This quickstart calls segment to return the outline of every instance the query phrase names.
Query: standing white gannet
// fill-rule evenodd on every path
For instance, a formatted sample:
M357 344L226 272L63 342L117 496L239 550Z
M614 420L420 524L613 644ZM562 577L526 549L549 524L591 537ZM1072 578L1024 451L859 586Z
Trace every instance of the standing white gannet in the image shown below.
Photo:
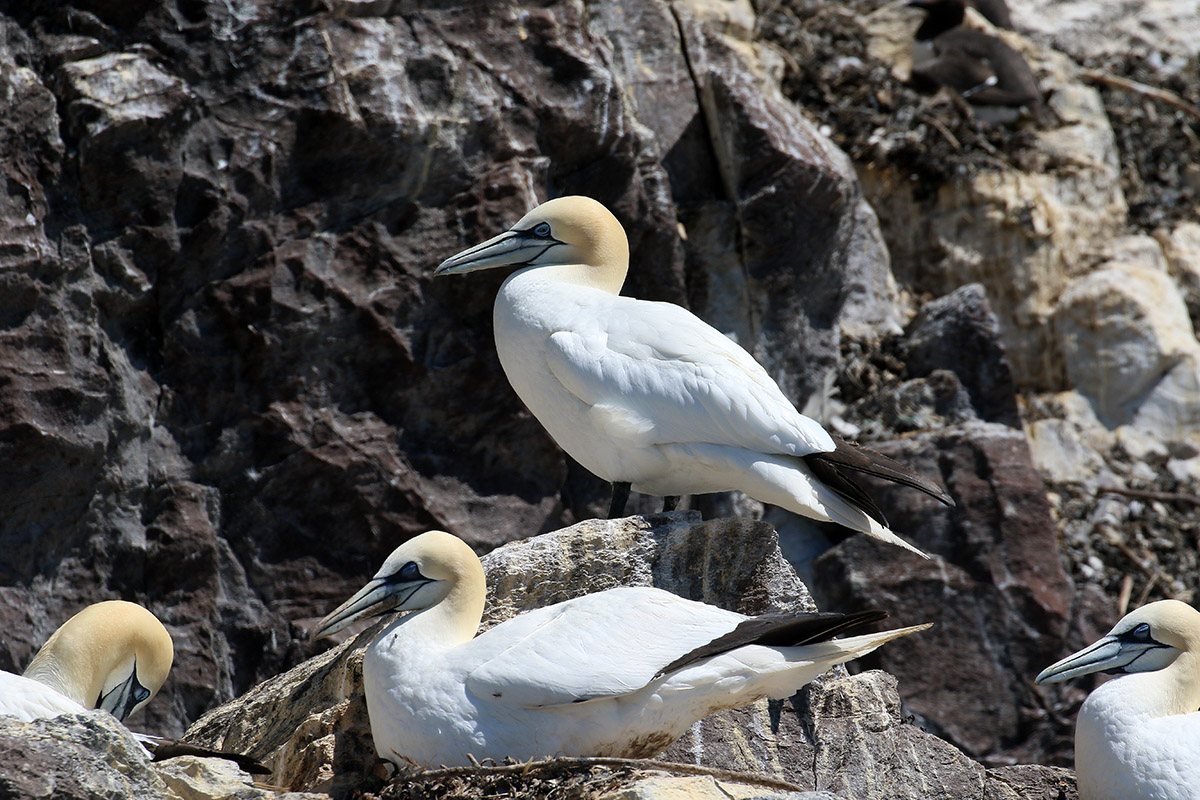
M157 693L167 676L173 660L173 645L169 633L153 614L139 605L123 601L105 601L88 606L59 627L38 651L22 676L0 671L0 714L16 716L26 722L95 708L107 710L122 721L145 704Z
M389 624L369 645L363 663L364 689L377 754L397 764L468 765L471 759L576 756L648 757L668 746L697 720L714 711L746 705L762 697L785 698L828 668L867 653L889 640L929 627L924 625L836 640L830 638L848 628L885 618L883 611L852 614L777 614L749 617L647 587L619 587L523 613L476 636L485 604L485 575L478 557L463 541L448 533L433 530L409 540L394 551L371 581L321 622L313 637L332 635L361 617L392 611L413 611Z
M884 456L843 442L794 408L768 374L744 349L681 306L620 296L629 261L627 237L619 222L603 205L589 198L573 196L551 200L530 211L509 231L441 262L435 276L506 266L523 265L502 284L494 308L494 329L499 360L514 390L560 446L587 469L614 485L610 517L622 514L629 490L667 497L668 510L678 495L735 490L813 519L835 522L920 553L889 530L873 500L843 472L859 471L912 486L952 506L951 497L935 483Z
M1100 671L1121 674L1093 690L1082 705L1077 718L1074 748L1080 800L1193 800L1200 795L1200 685L1200 612L1180 601L1166 600L1148 604L1126 615L1101 640L1045 669L1036 679L1038 683L1055 682Z

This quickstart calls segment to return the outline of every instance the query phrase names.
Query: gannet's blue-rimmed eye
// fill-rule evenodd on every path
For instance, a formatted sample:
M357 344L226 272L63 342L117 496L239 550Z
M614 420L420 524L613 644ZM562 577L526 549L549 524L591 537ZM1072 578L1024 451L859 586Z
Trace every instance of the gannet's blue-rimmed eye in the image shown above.
M551 227L548 223L544 222L537 225L533 230L534 234L541 237L549 237L551 234Z
M403 566L397 574L399 579L407 581L419 580L422 576L416 562L410 561Z
M1125 642L1143 644L1156 643L1152 636L1151 627L1148 623L1142 623L1116 636L1118 639Z

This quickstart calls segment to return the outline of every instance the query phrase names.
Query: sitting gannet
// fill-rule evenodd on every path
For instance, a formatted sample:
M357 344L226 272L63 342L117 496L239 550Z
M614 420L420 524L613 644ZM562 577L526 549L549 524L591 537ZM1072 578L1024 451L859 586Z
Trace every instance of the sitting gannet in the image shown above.
M1055 682L1101 671L1119 674L1090 693L1078 713L1076 728L1076 768L1080 800L1192 800L1200 791L1200 661L1200 612L1179 601L1166 600L1148 604L1126 615L1101 640L1045 669L1036 679L1038 683Z
M843 442L794 408L768 374L743 348L680 306L619 296L628 269L628 242L621 224L602 204L585 197L562 197L543 204L526 214L511 230L444 261L433 274L446 275L504 266L523 266L504 281L494 307L494 329L499 359L512 387L557 443L580 464L615 486L610 517L622 513L629 490L667 497L669 510L676 495L741 490L752 497L814 519L833 522L919 552L890 531L873 500L844 474L844 470L860 471L915 487L953 506L950 496L933 482L881 455Z
M84 714L96 708L108 711L122 722L156 696L169 673L173 660L173 642L166 628L148 609L126 601L105 601L88 606L59 627L41 647L22 676L0 670L0 715L14 716L25 722L71 714ZM263 774L271 771L247 756L202 747L133 731L129 732L155 761L182 755L220 758L232 761L249 772Z
M647 587L615 588L523 613L476 636L485 604L485 575L479 559L463 541L448 533L433 530L407 541L391 554L371 581L321 622L313 637L329 636L362 617L393 611L413 611L391 622L369 645L363 661L364 691L377 752L385 760L429 766L471 764L470 759L575 756L649 757L668 746L697 720L714 711L742 706L764 697L784 698L830 667L868 653L885 642L930 626L922 625L833 641L831 637L849 628L883 618L883 611L852 614L777 614L749 617Z
M1031 69L1023 57L997 37L981 31L963 27L966 3L962 0L912 0L909 5L924 10L927 16L916 32L913 50L912 82L920 89L934 91L943 85L957 92L988 120L995 121L1011 121L1017 117L1019 106L1029 106L1036 114L1040 110L1041 96ZM1008 25L992 19L997 26L1011 27L1005 5L973 4L990 19L994 16Z
M39 650L22 676L0 671L0 714L13 715L26 722L95 708L107 710L123 721L152 698L166 679L173 660L173 645L170 635L154 615L139 605L123 601L107 601L88 606L59 627Z

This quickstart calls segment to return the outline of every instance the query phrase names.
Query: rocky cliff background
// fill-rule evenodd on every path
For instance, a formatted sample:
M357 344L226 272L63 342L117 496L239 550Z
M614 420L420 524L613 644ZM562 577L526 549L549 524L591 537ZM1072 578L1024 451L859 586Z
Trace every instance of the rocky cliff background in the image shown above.
M1200 224L1200 120L1186 108L1200 103L1200 28L1188 3L1014 2L1014 44L1031 60L1051 118L987 127L942 98L917 95L902 82L904 38L918 18L901 4L698 0L543 3L231 0L0 2L0 668L19 671L56 625L88 602L117 596L148 605L173 633L177 661L167 686L134 727L177 735L204 712L328 647L305 641L310 624L351 593L404 537L438 526L461 535L480 551L602 514L607 488L565 459L509 389L493 353L489 310L500 278L429 279L441 258L501 230L546 196L587 193L612 207L631 237L630 295L684 304L753 351L799 407L836 429L941 478L960 504L951 511L906 490L880 489L893 526L937 557L930 562L730 496L692 499L707 516L765 516L821 607L884 607L899 624L936 620L935 630L890 646L869 664L895 673L911 720L988 765L1071 762L1071 720L1087 686L1034 688L1036 671L1108 627L1125 607L1165 596L1193 599L1200 464ZM1174 105L1129 88L1130 79L1169 91Z

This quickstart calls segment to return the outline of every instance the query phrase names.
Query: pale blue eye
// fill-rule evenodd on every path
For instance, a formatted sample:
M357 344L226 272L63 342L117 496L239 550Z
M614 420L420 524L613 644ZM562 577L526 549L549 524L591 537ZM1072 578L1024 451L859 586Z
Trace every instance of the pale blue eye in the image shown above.
M544 222L537 225L532 231L537 235L543 237L549 237L551 234L551 227L548 223Z
M407 581L411 581L419 579L421 575L418 565L415 562L411 561L404 565L398 573L398 577L402 580Z

